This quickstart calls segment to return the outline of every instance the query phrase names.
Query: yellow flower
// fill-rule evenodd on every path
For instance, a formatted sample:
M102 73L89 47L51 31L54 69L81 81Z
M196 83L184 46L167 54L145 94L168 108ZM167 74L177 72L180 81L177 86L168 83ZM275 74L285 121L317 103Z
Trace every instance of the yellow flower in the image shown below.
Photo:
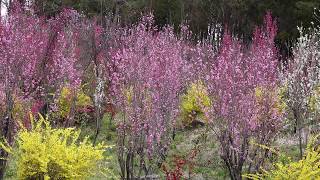
M92 102L90 97L84 93L82 89L81 89L76 92L72 92L72 89L68 87L63 87L61 90L61 92L58 101L59 112L60 116L64 118L68 116L70 112L72 104L72 102L74 99L75 97L76 103L75 101L76 108L81 108L87 106L92 105ZM73 96L75 96L74 93L76 93L76 97Z
M98 164L103 160L103 153L106 147L103 143L94 146L86 138L78 143L79 139L80 131L71 128L61 129L56 129L52 128L49 122L40 115L40 118L37 123L34 123L34 119L32 115L29 116L32 122L32 128L30 131L24 128L20 129L17 135L15 147L11 147L4 143L0 143L0 146L9 153L12 154L14 160L17 167L17 179L85 179L99 172Z
M128 103L131 103L132 102L133 94L133 87L131 86L127 87L129 88L124 89L124 94L126 98Z
M200 81L191 84L189 88L187 90L186 94L182 96L181 105L181 113L184 120L190 120L190 117L197 116L203 116L205 110L204 108L210 107L212 103L206 88L204 84ZM192 122L185 122L187 124Z

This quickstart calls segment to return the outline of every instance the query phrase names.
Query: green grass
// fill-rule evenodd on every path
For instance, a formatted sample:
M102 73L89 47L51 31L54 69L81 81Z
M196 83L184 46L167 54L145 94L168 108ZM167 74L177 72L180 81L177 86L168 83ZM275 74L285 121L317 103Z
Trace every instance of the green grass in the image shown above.
M197 155L192 161L194 165L190 174L191 179L198 179L196 178L205 179L214 179L219 180L228 179L228 173L224 167L220 158L219 157L218 150L217 141L213 134L205 128L199 128L195 129L185 130L177 132L176 137L170 148L166 162L167 166L174 168L174 156L184 156L188 155L191 151L193 149L198 145L198 149L200 150ZM189 169L187 165L184 169L184 175L187 179L189 175Z
M108 172L104 172L104 174L101 174L94 177L91 179L119 179L118 175L119 175L118 161L117 161L115 145L116 143L116 127L114 122L110 120L110 116L107 114L105 114L102 119L100 132L97 138L97 143L101 142L105 142L108 145L112 145L113 147L109 149L108 148L104 154L106 158L104 163L101 165L106 169L108 169ZM93 140L95 133L95 122L91 122L87 124L86 124L81 127L81 135L82 137L89 136L89 139Z
M196 157L196 158L191 161L194 163L191 174L191 179L212 179L219 180L230 179L228 176L228 172L224 167L223 163L219 156L219 146L216 138L212 131L208 130L204 127L200 128L190 129L185 129L177 132L174 140L170 146L165 164L169 169L174 170L174 156L186 156L197 144L200 151ZM95 180L104 179L110 180L115 179L115 180L120 179L119 174L119 168L116 151L116 137L117 139L116 125L115 121L110 121L110 116L106 114L103 118L101 124L101 129L97 141L98 143L103 141L108 145L114 145L113 148L107 149L104 154L106 158L104 162L100 165L105 169L109 169L107 173L106 171L89 179ZM89 139L93 140L95 132L95 123L93 120L87 121L80 126L81 131L80 140L86 136L89 136ZM290 144L283 143L276 145L280 151L291 157L298 157L299 153L298 146L294 144L290 145ZM9 160L5 178L6 179L10 180L15 178L15 171L13 162ZM184 177L188 179L189 169L186 165L183 170ZM163 179L165 179L164 171L160 170L156 173Z

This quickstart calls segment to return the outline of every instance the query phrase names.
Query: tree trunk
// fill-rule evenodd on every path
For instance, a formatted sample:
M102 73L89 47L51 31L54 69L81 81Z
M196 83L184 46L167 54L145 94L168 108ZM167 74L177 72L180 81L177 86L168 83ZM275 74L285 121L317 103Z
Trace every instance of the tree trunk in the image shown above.
M240 170L237 168L235 168L231 167L230 169L229 167L229 172L231 180L241 180L242 178L241 170Z
M68 117L67 122L65 126L67 128L73 126L75 123L76 106L77 98L77 94L76 89L75 91L72 87L72 97L71 101L70 112Z
M298 126L298 130L299 140L299 151L300 159L302 159L303 155L303 149L302 134L302 128Z
M6 91L6 101L7 107L6 112L6 116L3 121L2 124L1 131L1 135L6 141L10 146L12 143L12 135L14 126L12 114L13 106L14 104L12 95L10 89L7 84ZM6 165L7 163L6 158L8 157L8 153L1 149L0 152L1 158L4 158L0 160L0 179L3 179L5 172Z
M95 66L96 82L96 87L94 97L96 122L96 130L94 138L94 144L96 143L100 130L101 126L102 114L102 105L104 98L104 80L102 76L102 69L98 65L96 62Z
M302 121L301 123L302 119L301 120L300 116L299 112L295 109L294 108L293 113L296 123L296 125L295 129L297 130L299 141L299 154L301 160L303 156L303 149L302 134Z
M8 156L8 153L2 149L0 149L0 154L1 158L2 158L4 159L0 159L0 179L3 179L4 177L6 165L7 161L5 160ZM9 122L9 120L6 116L3 120L2 134L3 136L4 137L7 132L5 131L8 129L9 125L8 126Z
M93 143L95 146L97 139L97 138L99 134L100 130L100 125L101 117L100 113L101 115L101 111L99 107L94 108L96 109L95 111L96 125L96 129Z
M242 179L241 172L235 172L231 174L231 179L234 180L241 180Z

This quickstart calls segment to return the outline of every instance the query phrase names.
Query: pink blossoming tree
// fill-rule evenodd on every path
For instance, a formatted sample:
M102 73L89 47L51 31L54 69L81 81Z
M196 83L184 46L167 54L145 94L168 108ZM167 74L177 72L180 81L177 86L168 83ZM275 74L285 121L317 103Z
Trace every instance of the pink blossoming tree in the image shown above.
M278 95L272 92L277 89L277 60L278 62L277 52L273 41L277 30L275 22L272 19L270 14L267 14L264 21L264 25L260 28L256 28L251 46L247 49L241 42L225 32L221 48L218 56L212 67L211 74L208 83L209 90L214 101L213 107L208 113L212 120L212 127L217 136L220 143L221 153L221 157L225 163L232 179L241 179L241 174L246 163L248 163L249 171L258 169L263 162L258 161L254 168L252 163L254 162L258 152L250 142L255 141L259 144L268 145L275 136L278 129L281 124L282 111L277 108L277 103L279 103Z
M122 48L114 53L113 58L112 90L115 95L117 104L121 109L123 114L122 119L118 124L118 156L121 172L121 177L125 179L130 179L135 177L146 176L153 172L154 168L159 168L166 155L171 133L175 123L175 118L177 114L179 94L182 89L183 74L182 73L183 63L181 55L181 42L175 36L171 27L167 27L160 31L153 27L153 20L152 16L145 16L140 23L130 29L126 30L122 38ZM138 168L134 166L134 162L138 162Z
M77 36L75 26L72 26L77 18L77 13L70 10L66 10L59 16L46 22L41 18L32 15L28 15L22 11L16 6L15 10L10 12L8 16L2 18L0 26L0 65L1 75L0 79L2 99L5 105L4 119L2 121L2 136L11 144L16 123L13 117L13 111L15 104L15 99L19 98L25 101L36 102L41 101L45 103L49 103L49 93L54 92L65 84L79 85L80 81L81 71L78 71L75 67L77 52L76 54ZM6 163L3 160L2 167L3 169Z

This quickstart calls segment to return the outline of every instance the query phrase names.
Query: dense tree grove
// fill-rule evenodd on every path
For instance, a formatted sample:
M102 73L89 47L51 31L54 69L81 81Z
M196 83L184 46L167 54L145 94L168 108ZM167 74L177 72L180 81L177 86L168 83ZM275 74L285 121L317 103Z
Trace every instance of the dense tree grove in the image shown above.
M255 1L188 1L119 1L66 1L28 1L19 0L15 1L1 1L9 10L0 18L0 132L2 140L0 144L0 179L86 179L165 179L169 180L190 179L297 179L305 177L312 179L319 179L319 130L320 94L319 84L320 28L315 22L296 28L296 23L317 20L319 13L315 8L319 6L318 1L269 1L259 3ZM290 56L284 56L277 40L286 41L297 36L297 40L288 45ZM282 11L286 2L286 12Z
M311 22L318 23L319 16L313 15L314 8L320 8L320 3L316 0L270 0L266 1L248 0L152 0L53 0L49 1L45 0L19 0L26 6L30 6L30 2L34 2L35 8L35 12L40 15L51 17L62 11L63 8L72 8L84 13L92 17L95 16L108 16L115 20L119 19L121 23L127 25L138 21L142 13L146 13L153 12L155 19L155 24L160 27L168 24L173 25L177 30L181 23L186 21L190 24L190 28L194 33L194 39L200 39L205 38L208 34L208 29L215 29L216 24L228 25L228 28L231 33L243 39L247 44L251 39L251 35L256 24L262 23L264 14L268 10L272 12L273 16L277 18L279 30L276 38L276 42L281 54L285 56L291 55L291 47L295 40L300 35L296 27L299 26L309 27ZM7 3L13 0L1 0L9 7L11 6Z

